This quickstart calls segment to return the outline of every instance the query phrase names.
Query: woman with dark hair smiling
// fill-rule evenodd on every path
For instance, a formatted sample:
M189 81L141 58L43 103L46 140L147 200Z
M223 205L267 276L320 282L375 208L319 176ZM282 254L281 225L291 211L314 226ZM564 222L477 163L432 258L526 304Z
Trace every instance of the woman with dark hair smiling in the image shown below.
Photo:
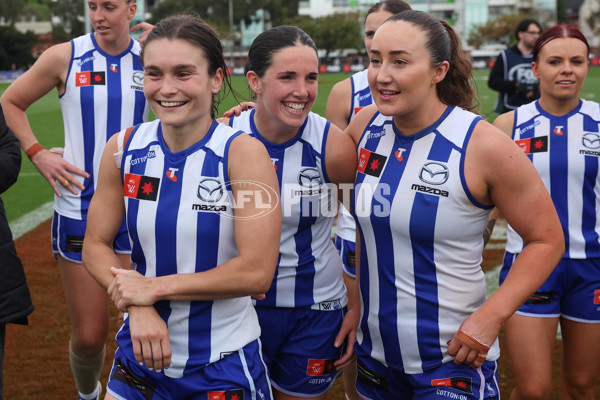
M341 260L331 240L331 230L337 207L337 196L331 196L330 184L353 183L356 169L356 155L353 141L332 123L310 111L317 96L318 60L316 46L311 38L299 28L292 26L280 26L261 33L254 41L249 51L246 77L256 100L255 109L230 117L229 126L245 131L262 142L269 153L281 187L283 220L280 253L276 275L265 299L256 301L256 308L262 329L261 340L276 399L307 398L322 399L338 374L337 367L345 366L349 355L336 339L343 320L347 299L343 281Z
M120 132L109 140L102 158L97 191L91 203L83 253L85 267L109 294L118 308L128 314L116 338L118 345L105 399L200 399L231 398L263 400L272 396L259 338L261 330L250 296L266 292L272 280L278 256L281 217L276 176L264 146L250 136L215 121L216 97L225 83L231 90L219 37L209 25L193 15L178 15L162 19L148 35L142 54L145 75L144 93L158 119ZM132 242L132 270L119 269L110 245L124 215ZM255 201L235 201L250 191L262 199L260 206Z

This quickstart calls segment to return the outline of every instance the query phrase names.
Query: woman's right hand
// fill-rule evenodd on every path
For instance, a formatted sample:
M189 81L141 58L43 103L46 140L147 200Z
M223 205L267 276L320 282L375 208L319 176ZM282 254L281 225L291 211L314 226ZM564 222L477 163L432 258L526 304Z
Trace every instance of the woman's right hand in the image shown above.
M133 350L136 360L140 365L144 365L150 370L155 370L157 373L171 365L172 350L170 344L169 334L166 323L159 315L153 306L132 306L128 308L129 317L129 327Z
M155 26L151 24L146 22L141 22L133 26L130 30L130 32L134 32L138 30L142 30L142 32L139 36L138 42L139 42L142 47L143 47L147 38L147 37L151 31L154 27Z
M235 115L236 116L240 116L241 112L255 108L255 103L253 102L243 102L238 105L223 113L223 117L228 118L229 118Z
M89 178L89 174L85 171L65 161L60 153L56 151L52 151L44 149L33 156L31 160L43 177L47 180L57 196L62 197L58 187L59 184L75 195L80 191L85 189L84 185L76 178L76 174L84 178Z

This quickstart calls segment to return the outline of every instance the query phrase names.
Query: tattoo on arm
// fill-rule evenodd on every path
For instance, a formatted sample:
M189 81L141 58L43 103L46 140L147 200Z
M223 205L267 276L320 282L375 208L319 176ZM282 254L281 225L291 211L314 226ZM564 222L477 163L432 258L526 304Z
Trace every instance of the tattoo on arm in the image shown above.
M484 247L486 245L491 237L492 232L496 221L496 218L490 218L486 227L483 234L484 243Z

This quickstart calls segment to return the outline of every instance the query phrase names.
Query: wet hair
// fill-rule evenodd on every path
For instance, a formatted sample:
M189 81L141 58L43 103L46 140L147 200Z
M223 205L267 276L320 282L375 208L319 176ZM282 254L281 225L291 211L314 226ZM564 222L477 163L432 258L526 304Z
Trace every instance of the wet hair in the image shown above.
M406 2L401 0L383 0L373 5L367 12L365 16L365 20L371 14L377 12L384 11L388 12L392 14L396 14L403 11L412 10L411 6Z
M520 21L515 30L515 37L518 41L519 39L519 33L528 31L529 26L532 24L536 25L540 31L541 33L543 30L541 26L536 20L532 19L525 19L525 20Z
M442 102L448 105L460 107L467 110L475 112L479 104L476 98L474 89L471 84L472 78L472 64L465 56L462 51L460 38L448 23L438 20L423 12L414 10L410 10L396 14L388 19L384 24L395 21L405 21L419 28L426 36L426 48L430 54L432 67L436 67L445 61L449 61L449 69L443 80L437 83L436 88L437 95Z
M587 46L587 54L589 57L590 51L590 47L586 38L578 28L570 25L563 24L559 24L543 32L537 40L532 53L533 57L533 61L537 62L540 51L546 44L555 39L560 38L573 38L581 41Z
M247 64L245 68L245 74L250 71L255 72L258 77L262 78L267 70L272 64L274 54L280 50L287 47L293 47L297 45L304 45L312 48L318 56L317 48L312 38L301 29L295 26L289 26L285 25L272 28L265 31L258 35L253 42L249 50Z
M223 48L220 40L215 30L196 15L188 14L179 14L167 17L159 21L148 35L140 56L143 64L144 60L144 51L153 40L164 39L172 40L179 39L184 40L197 47L202 49L205 57L208 62L208 72L210 76L214 76L219 68L223 71L223 80L225 91L214 95L211 108L211 117L214 119L221 96L225 97L227 88L236 96L235 92L232 88L230 79L227 69L223 54Z

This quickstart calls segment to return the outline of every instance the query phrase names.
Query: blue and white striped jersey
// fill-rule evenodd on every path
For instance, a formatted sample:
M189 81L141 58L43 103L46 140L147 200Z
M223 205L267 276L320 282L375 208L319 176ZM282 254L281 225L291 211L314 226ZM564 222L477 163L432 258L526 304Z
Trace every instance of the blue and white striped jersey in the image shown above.
M352 90L352 99L350 116L349 121L363 108L373 103L373 101L367 77L368 71L369 70L365 69L352 75L350 78ZM341 203L340 205L336 228L336 235L342 238L342 239L354 242L356 238L356 224L353 217Z
M132 245L131 266L145 276L150 277L201 272L214 268L237 256L232 205L233 201L228 172L228 152L231 141L240 133L222 124L213 123L205 138L184 151L172 153L164 143L160 121L140 124L132 134L124 150L121 169L124 185L127 224ZM247 297L210 301L159 301L154 306L167 324L173 353L172 364L164 373L174 378L182 377L187 368L195 368L218 360L229 352L236 351L260 337L260 327L251 299ZM127 320L117 338L120 347L132 350Z
M75 195L58 184L62 197L55 196L55 211L64 216L75 219L86 219L89 205L97 183L97 175L102 154L107 141L114 134L126 128L147 120L149 108L143 93L143 68L139 58L140 44L131 38L130 47L121 54L112 56L101 50L92 33L71 40L72 50L71 62L66 81L65 91L60 97L65 132L64 159L89 173L90 177L86 179L80 178L86 189L80 194Z
M551 115L542 110L537 101L520 107L515 110L515 119L512 137L528 156L539 173L551 196L560 219L565 237L565 258L583 259L600 257L600 205L599 201L600 185L599 165L600 155L600 104L582 99L578 106L568 114L561 116ZM506 252L519 253L523 247L523 242L519 235L509 226L507 237Z
M273 162L280 186L283 217L279 260L275 278L264 300L256 302L256 306L299 307L326 310L338 309L346 305L345 287L343 283L341 259L331 239L331 230L337 207L337 199L330 196L328 185L329 181L325 164L325 147L330 124L327 120L311 112L295 137L289 141L281 144L272 143L264 138L258 131L254 123L254 110L250 110L230 119L230 125L235 128L247 132L264 144Z
M359 160L354 202L361 242L360 263L361 316L356 349L359 355L371 357L388 366L412 374L418 374L452 360L447 351L447 343L459 329L460 324L486 300L485 278L481 267L484 231L491 208L479 203L473 198L465 182L463 166L465 150L474 127L481 118L460 108L449 107L432 126L408 137L397 131L392 118L376 113L362 135L358 148ZM488 360L498 359L499 351L497 341L488 354Z

